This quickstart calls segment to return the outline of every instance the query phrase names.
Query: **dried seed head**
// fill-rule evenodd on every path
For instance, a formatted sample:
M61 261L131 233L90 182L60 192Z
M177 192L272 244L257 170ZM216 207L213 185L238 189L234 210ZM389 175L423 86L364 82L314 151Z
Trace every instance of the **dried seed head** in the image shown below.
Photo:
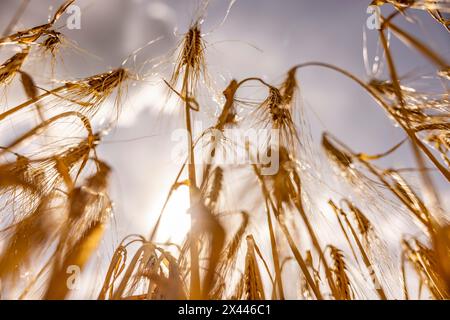
M20 70L23 64L29 53L29 49L28 47L24 48L21 52L17 53L0 66L0 85L6 85L10 83L14 77L16 73Z
M426 130L427 127L432 127L448 120L448 115L450 100L448 92L440 94L436 93L420 92L413 88L401 85L400 89L403 102L401 105L397 103L397 93L392 81L384 81L373 79L367 84L391 104L389 112L396 116L394 120L399 121L405 126L417 132L419 128L423 128L419 130Z
M269 96L265 102L268 109L270 113L272 121L275 125L277 127L279 127L282 122L284 121L287 116L286 110L284 109L282 104L283 100L283 98L280 92L277 88L271 87L269 92Z
M185 37L183 49L182 54L182 62L181 60L182 65L187 65L195 70L200 66L202 61L199 59L202 57L203 53L202 39L200 29L196 23L193 27L191 27Z
M448 284L445 279L441 274L436 257L435 252L427 247L415 238L414 241L408 241L404 240L402 242L404 253L409 261L411 261L417 272L429 289L435 299L450 299L450 294Z
M380 6L388 3L399 9L411 8L425 10L437 10L442 9L448 12L449 8L448 9L448 4L445 0L443 1L413 0L373 0L371 4L374 5Z
M243 289L244 293L244 298L248 300L260 300L265 298L264 292L264 288L262 282L261 276L257 261L255 252L256 250L256 244L254 240L253 236L249 235L246 237L247 243L247 252L245 260L244 287Z
M393 189L402 200L407 204L409 208L414 214L419 221L423 223L425 227L429 228L431 227L430 214L427 208L423 202L414 191L403 178L399 173L394 170L389 170L384 173L386 177L388 177L393 180L392 187Z
M294 157L290 153L285 147L281 146L279 150L279 169L276 174L267 176L267 178L271 183L271 193L274 197L277 208L281 208L283 204L290 207L299 199L299 193L301 188L300 181L300 177L295 167Z
M52 30L49 31L45 33L46 37L45 38L40 45L43 48L44 52L48 52L53 56L55 56L62 43L62 34L59 32Z
M186 34L180 46L180 50L178 60L175 65L170 82L171 87L176 88L178 81L183 70L185 73L182 85L181 94L182 98L186 100L195 98L199 80L202 75L205 80L207 80L206 70L205 55L204 56L205 46L198 23L195 23Z
M393 81L387 80L371 79L368 84L368 85L374 89L380 94L387 97L388 99L392 99L392 100L396 99L396 91L395 87L392 82ZM405 96L416 91L412 88L411 88L404 86L400 86L401 91L402 89L403 96Z
M426 141L427 141L433 144L434 148L440 153L441 157L447 165L448 166L450 167L450 159L448 155L448 154L450 150L450 130L447 128L442 127L441 130L437 130L437 132L433 132L426 137Z
M55 13L53 17L49 22L50 25L53 26L57 20L61 17L68 8L70 6L76 1L74 0L66 0L58 9Z
M87 224L90 224L89 220L93 218L103 220L107 217L99 215L103 212L92 212L93 216L83 217L88 211L89 207L93 206L105 196L105 192L108 185L110 170L109 166L102 162L98 162L98 169L96 173L87 178L85 184L81 187L74 189L71 194L71 208L69 218L76 220L83 218Z
M92 150L94 150L99 142L101 138L100 134L96 133L98 134L90 135L84 140L77 145L68 149L56 157L59 163L63 164L66 168L70 169L74 167L80 161L88 158Z
M449 12L450 10L448 7L445 13L444 10L429 9L428 12L435 20L439 23L449 32L450 32L450 19L446 16Z
M267 136L268 144L270 139L277 139L276 143L287 148L293 152L297 145L296 142L299 141L297 133L291 114L290 106L285 104L283 96L281 92L278 88L268 85L269 87L269 95L260 105L256 110L256 114L255 116L259 123L262 124L265 129L270 128L276 130L277 137L271 136Z
M329 157L339 168L346 172L347 171L351 168L353 162L352 157L350 154L343 150L339 149L331 142L327 136L327 134L323 134L322 139L322 146Z
M295 97L295 92L298 87L298 84L296 78L296 68L292 68L292 69L288 71L286 78L282 84L280 90L281 93L283 98L283 104L287 106L290 106L293 101Z
M33 261L31 257L37 257L49 246L49 241L56 237L59 224L50 218L53 208L51 208L51 201L54 197L48 196L41 198L35 209L11 227L10 231L11 235L4 249L0 255L0 278L4 279L9 278L13 280L13 284L18 279L22 270L28 269Z
M96 75L80 80L67 82L62 86L52 91L53 95L71 102L75 105L81 106L80 112L89 116L95 115L98 111L102 103L116 91L116 94L114 107L118 118L120 111L120 104L123 91L126 87L125 84L131 76L128 70L123 68L119 68L108 72Z
M128 79L129 75L128 71L123 68L119 68L109 72L93 76L88 78L83 81L89 88L94 95L99 96L109 95L113 90L121 85L124 81Z
M219 197L222 190L223 182L223 169L219 166L214 169L213 174L213 178L211 182L210 183L209 189L205 198L206 203L210 210L214 211L215 207L216 208Z
M235 106L235 95L238 88L238 84L236 80L232 80L225 90L222 92L225 97L225 103L223 107L222 111L217 121L215 128L219 130L223 130L226 125L234 125L237 120L237 116Z
M372 229L372 225L370 221L362 212L362 211L349 201L346 201L347 204L355 219L357 223L357 226L360 232L364 237L368 236L369 233Z
M30 161L29 159L21 155L17 155L16 163L15 167L14 172L17 173L21 174L25 172L29 169Z
M8 36L4 37L0 39L0 44L19 44L30 45L34 43L43 35L45 31L49 29L52 26L49 24L46 24L38 26L26 30L20 31Z
M23 44L30 45L36 42L40 37L48 32L54 25L57 21L64 13L69 6L75 2L75 0L66 0L58 9L51 20L50 19L48 23L41 25L25 30L20 31L10 35L0 38L0 45L5 44Z
M350 282L349 278L347 274L347 268L342 251L335 247L329 244L330 254L333 261L333 266L332 271L334 279L336 284L336 288L338 289L339 295L338 299L343 300L348 300L352 299L352 291Z

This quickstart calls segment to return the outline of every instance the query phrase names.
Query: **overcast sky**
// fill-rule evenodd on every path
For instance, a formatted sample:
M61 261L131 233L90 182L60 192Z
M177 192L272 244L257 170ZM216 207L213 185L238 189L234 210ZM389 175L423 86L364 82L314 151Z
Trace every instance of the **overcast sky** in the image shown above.
M343 68L363 79L368 79L363 62L363 29L367 34L370 55L374 52L377 33L364 27L367 17L366 9L370 1L352 0L280 0L237 0L224 23L220 25L226 13L230 1L212 0L202 30L206 34L208 67L221 86L233 78L240 79L250 76L258 76L278 84L288 69L295 64L308 61L327 62ZM130 233L148 233L151 219L161 207L163 197L175 175L174 166L170 161L170 129L182 124L171 118L176 113L166 114L159 112L161 96L153 92L149 83L140 83L130 89L131 102L124 107L123 115L125 120L108 137L108 143L100 147L100 155L107 159L114 169L112 196L116 204L117 240ZM164 36L157 44L149 46L137 56L136 65L141 65L145 61L165 54L174 48L192 20L199 1L153 0L81 0L76 2L82 9L82 30L61 30L71 39L77 42L80 48L102 59L90 59L86 53L65 53L64 66L55 77L83 77L118 66L133 51L153 39ZM402 131L394 126L381 109L356 85L329 71L318 69L306 69L299 74L301 94L310 119L313 135L317 145L322 131L330 131L355 150L375 154L385 150L404 138ZM430 46L448 57L450 46L447 32L424 12L413 12L420 20L420 24L410 24L399 18L398 23L420 39L425 39ZM391 45L400 75L419 70L430 71L427 62L396 39L392 39ZM28 27L44 23L49 15L49 6L55 8L63 1L33 0L19 22L19 27ZM404 147L384 162L385 166L412 166L410 148ZM1 0L0 6L1 29L18 5L18 0ZM448 195L448 184L438 180L441 189ZM389 12L389 8L383 8L383 12Z

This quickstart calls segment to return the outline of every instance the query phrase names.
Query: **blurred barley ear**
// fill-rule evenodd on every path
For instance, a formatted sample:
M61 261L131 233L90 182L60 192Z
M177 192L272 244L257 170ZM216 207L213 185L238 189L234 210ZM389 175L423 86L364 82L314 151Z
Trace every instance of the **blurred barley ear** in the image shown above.
M114 250L100 287L93 293L99 300L232 299L258 300L295 298L348 300L375 297L381 299L450 298L450 226L442 202L443 195L435 185L433 170L445 183L450 180L449 164L450 132L448 89L438 93L422 91L406 83L397 70L397 56L389 42L387 32L425 58L436 69L432 77L422 77L425 84L432 86L431 78L448 81L450 68L445 56L395 22L414 10L423 10L448 31L448 5L444 2L376 0L371 5L390 4L395 11L383 18L378 34L387 68L387 78L363 80L341 67L321 62L305 62L291 67L280 84L272 84L258 76L229 81L219 100L210 89L211 79L222 75L208 73L206 43L200 28L209 2L204 0L170 60L171 73L167 80L168 96L175 95L181 107L185 128L189 134L186 159L177 172L150 236L130 235L124 238ZM74 0L64 1L46 23L22 30L14 30L30 1L22 0L0 39L1 48L13 47L16 51L0 64L0 84L6 99L19 82L25 101L11 107L5 103L0 114L0 125L11 137L9 144L0 147L0 233L2 244L0 254L0 296L18 293L18 298L69 299L83 272L92 271L91 260L107 258L98 252L114 210L108 191L113 170L96 152L107 131L116 125L123 108L129 82L139 79L134 69L118 68L76 79L57 81L58 85L49 88L31 68L50 56L53 71L61 56L60 49L70 43L57 23ZM334 171L314 165L322 156L310 146L305 118L298 123L298 115L304 116L300 95L301 82L297 79L304 68L315 67L335 72L356 84L367 93L395 124L401 128L406 138L375 154L354 150L328 131L322 135L321 148ZM274 175L263 175L265 166L257 161L242 165L220 164L220 146L230 152L240 151L227 132L229 128L274 130L278 131L279 169ZM157 234L166 208L174 193L185 187L189 189L191 229L182 243L159 243ZM414 235L398 235L402 254L398 258L388 250L385 239L394 218L405 228L417 224ZM383 167L382 163L404 146L410 147L416 168ZM217 104L218 115L204 132L196 133L192 127L193 119L207 115L208 106L203 102L205 95ZM244 97L240 90L250 82L264 89L262 98ZM335 178L346 193L331 192L324 199L318 189L330 184ZM208 153L206 165L198 161L198 146L212 136L206 143ZM250 159L271 149L269 136ZM29 121L19 134L11 124ZM415 187L410 176L421 182L422 189ZM231 0L226 17L233 4Z

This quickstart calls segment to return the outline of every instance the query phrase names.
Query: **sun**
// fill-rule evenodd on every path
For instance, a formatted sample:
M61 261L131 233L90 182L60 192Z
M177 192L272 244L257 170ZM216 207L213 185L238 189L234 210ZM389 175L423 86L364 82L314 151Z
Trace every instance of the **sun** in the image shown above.
M156 240L159 242L172 242L178 244L182 243L191 226L191 220L190 216L187 212L189 207L189 194L187 188L178 188L172 195L163 214L157 234ZM162 200L157 202L163 204L167 194L162 192L160 199ZM152 226L156 222L152 217Z

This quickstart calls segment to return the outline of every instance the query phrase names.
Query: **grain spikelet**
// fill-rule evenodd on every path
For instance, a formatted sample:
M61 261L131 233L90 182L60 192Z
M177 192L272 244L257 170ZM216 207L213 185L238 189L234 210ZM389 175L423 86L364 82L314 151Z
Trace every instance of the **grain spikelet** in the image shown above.
M272 86L269 86L269 93L267 97L258 107L255 113L255 118L259 121L255 124L265 129L273 129L278 130L279 140L281 145L291 151L295 150L295 145L298 141L298 137L294 122L293 122L290 108L291 106L286 104L286 101L290 101L292 97L286 99L286 96L283 96L280 90Z
M347 274L347 269L346 265L342 251L332 245L329 245L328 248L333 261L332 271L335 283L339 293L339 297L336 299L343 300L349 300L353 299L353 295L350 280Z
M210 238L210 242L208 244L210 245L208 259L207 257L208 264L204 278L203 285L201 288L201 296L208 297L215 284L216 270L217 267L220 262L220 258L225 242L225 230L214 214L204 204L199 190L197 188L197 202L189 208L189 212L192 216L194 223L193 231L198 235L204 235Z
M399 173L394 170L385 170L385 176L390 178L393 182L391 185L392 189L395 193L403 202L410 210L414 215L424 226L430 230L432 230L432 223L429 211L425 205L419 197L402 177Z
M249 222L249 214L246 212L241 212L242 221L238 229L233 236L226 246L217 268L217 272L221 277L217 277L215 286L210 295L211 299L219 299L223 298L224 292L227 286L227 281L230 274L235 268L238 251L241 245L243 237L247 229Z
M120 282L111 299L126 299L126 298L134 295L139 292L139 287L144 279L148 279L152 269L154 270L161 264L162 260L156 253L157 248L153 243L147 242L144 240L140 240L142 243L135 253L131 261L126 269ZM147 283L146 288L148 285L146 295L156 293L149 291L152 283Z
M17 53L6 61L0 66L0 85L6 85L10 84L16 74L21 68L25 60L28 56L29 52L29 48L27 47L21 50L23 51Z
M28 73L21 71L21 79L24 89L25 92L27 96L30 100L36 99L38 96L38 91L33 79ZM43 107L39 102L35 103L38 116L41 121L45 121L45 119L44 115L42 111Z
M332 200L329 200L329 204L332 208L336 215L338 220L340 221L340 216L342 216L351 233L359 251L361 257L365 265L371 276L371 279L377 292L377 293L382 300L386 300L387 298L383 288L380 283L377 276L374 271L375 271L373 264L368 255L355 230L349 220L344 210L336 206ZM340 228L343 228L342 223Z
M283 98L283 104L287 106L292 111L293 107L292 103L295 101L295 97L296 91L298 88L298 84L296 78L296 68L294 67L289 70L287 74L285 79L280 88L280 92Z
M345 202L349 208L353 215L357 224L358 229L362 236L363 235L366 239L369 235L369 233L373 231L373 228L371 223L368 218L364 215L362 211L354 205L354 204L347 200L345 200Z
M201 34L199 21L193 23L193 24L185 35L180 45L180 50L176 65L173 71L170 83L172 87L176 87L181 75L184 70L184 76L181 93L181 94L187 102L189 98L196 96L196 91L198 86L198 82L201 76L206 77L206 66L204 53L205 47L204 41Z
M49 300L62 300L67 296L70 284L69 280L70 274L69 272L71 265L82 269L98 245L102 237L105 225L100 222L96 222L86 230L85 233L73 247L64 258L64 260L60 266L55 266L50 279L46 294L44 295L44 299Z
M237 118L236 110L235 105L235 95L237 90L239 86L236 80L233 79L226 88L223 92L225 98L225 102L222 109L221 113L218 118L217 122L214 128L222 131L227 125L232 125L236 124Z
M73 117L74 118L79 120L84 128L88 133L90 140L95 140L91 125L89 119L83 115L77 112L70 111L63 113L59 114L42 122L27 132L17 138L6 147L0 150L0 154L3 155L8 152L10 152L14 149L20 146L29 140L34 138L48 128L49 126L58 121Z
M42 101L47 98L51 97L56 98L56 101L46 102L47 108L57 105L62 102L68 103L82 113L91 117L97 113L102 103L117 89L115 105L115 110L117 117L120 112L119 104L124 90L123 86L130 77L130 73L125 69L119 68L114 70L76 81L68 81L63 85L47 92L27 101L0 114L0 121L19 111L24 109L35 103Z
M53 31L50 30L58 20L64 13L69 6L75 2L75 0L67 0L57 10L52 18L48 23L41 25L28 29L16 32L16 33L0 38L0 45L11 44L23 44L30 45L34 43L43 35Z
M69 277L68 268L74 266L81 270L84 266L98 245L102 237L105 226L106 219L108 218L111 208L111 204L105 193L110 169L105 163L98 162L99 167L97 173L88 178L84 187L73 189L69 195L69 205L70 203L68 218L62 229L59 244L57 248L55 260L52 273L50 277L48 288L44 296L45 299L64 299L68 293L69 289Z
M441 276L441 279L443 279L444 285L446 288L446 292L450 294L450 227L447 223L446 225L439 226L436 233L436 237L434 241L434 247L436 258L438 265L438 271Z
M322 146L329 157L338 167L342 172L346 172L351 171L352 167L353 160L351 155L345 151L337 148L331 141L328 136L328 134L322 134Z
M38 257L38 253L43 250L50 240L55 237L59 225L51 220L51 211L55 209L52 206L52 196L46 196L41 199L36 209L25 217L8 228L5 232L11 233L8 243L0 256L0 279L12 278L13 282L18 280L20 272L30 267L31 257Z
M161 271L156 270L148 276L150 280L154 282L153 286L153 290L148 292L148 298L153 300L156 299L181 300L186 300L186 295L181 273L177 262L175 258L167 252L163 251L161 253L161 257L163 257L163 263L167 266L168 272L167 276ZM151 288L149 285L149 289Z
M404 10L412 8L413 9L417 9L427 11L436 21L444 26L446 30L450 32L450 21L444 18L444 14L448 14L450 11L450 6L447 0L436 0L432 1L422 0L374 0L371 4L380 6L384 4L388 3L395 7L398 10L403 12Z
M414 266L421 278L430 290L435 299L449 299L449 294L446 282L441 276L439 271L435 253L417 240L411 242L404 240L403 243L403 248L407 258Z
M220 193L221 193L223 181L223 169L219 166L217 166L214 170L212 174L213 176L208 192L207 196L205 198L208 207L212 209L213 211L215 207L216 208Z
M255 253L255 243L253 237L249 234L246 239L247 241L247 251L245 261L245 269L243 277L244 283L243 295L243 299L250 300L264 300L265 296L263 284L257 260Z
M108 297L110 299L112 298L114 291L114 283L125 268L126 261L127 257L127 251L125 247L121 243L116 249L111 260L102 288L98 297L98 300L104 300Z

